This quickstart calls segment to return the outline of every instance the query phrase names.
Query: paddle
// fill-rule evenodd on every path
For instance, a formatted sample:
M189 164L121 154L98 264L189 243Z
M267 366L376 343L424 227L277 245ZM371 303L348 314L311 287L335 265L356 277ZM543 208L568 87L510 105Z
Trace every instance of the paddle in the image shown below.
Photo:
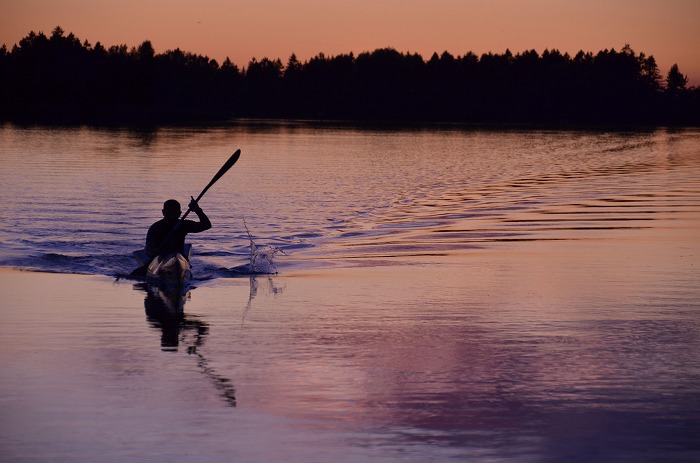
M237 149L215 175L212 179L202 191L196 199L197 203L215 182L216 183L239 159L241 153L240 149ZM149 263L144 264L131 272L130 276L137 277L141 277L145 276ZM179 226L185 219L191 211L189 207L184 215L180 218L178 223L163 241L163 243L167 242L172 236ZM157 255L159 250L155 251Z

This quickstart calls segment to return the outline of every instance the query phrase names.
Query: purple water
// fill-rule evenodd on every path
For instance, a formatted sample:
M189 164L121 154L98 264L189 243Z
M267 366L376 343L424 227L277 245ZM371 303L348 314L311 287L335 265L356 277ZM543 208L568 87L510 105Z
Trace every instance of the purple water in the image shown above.
M700 130L665 130L613 132L468 130L455 127L383 130L306 123L249 121L230 127L160 129L152 132L4 127L0 129L0 217L0 286L5 330L0 342L0 461L181 461L186 462L353 461L697 461L700 457L700 288ZM192 238L194 288L180 300L113 276L134 268L130 252L142 246L146 228L158 218L163 200L195 196L236 148L243 150L241 160L200 201L215 228ZM274 259L271 275L243 275L235 270L251 263L251 240Z

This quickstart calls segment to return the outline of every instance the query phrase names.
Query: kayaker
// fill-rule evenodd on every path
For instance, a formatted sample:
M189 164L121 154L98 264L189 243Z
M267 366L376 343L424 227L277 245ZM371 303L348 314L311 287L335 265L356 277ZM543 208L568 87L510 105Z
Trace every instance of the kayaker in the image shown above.
M210 229L212 226L210 220L200 207L194 198L192 198L188 208L195 213L199 218L198 222L190 220L179 220L181 213L180 203L176 200L172 199L165 201L162 211L164 218L156 222L149 228L146 239L146 252L149 259L153 259L157 255L163 256L177 252L183 254L187 259L188 257L184 251L185 239L186 235L190 233L198 233Z

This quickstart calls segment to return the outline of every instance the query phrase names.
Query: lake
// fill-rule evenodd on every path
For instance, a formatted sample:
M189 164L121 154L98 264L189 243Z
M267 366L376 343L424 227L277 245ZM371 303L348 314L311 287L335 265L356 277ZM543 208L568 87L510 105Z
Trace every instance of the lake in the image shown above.
M0 284L4 330L0 345L0 462L252 462L479 461L487 462L700 461L700 129L598 130L519 130L445 125L399 127L292 121L246 121L226 125L145 130L0 126ZM146 285L119 277L137 266L130 253L143 247L146 229L160 217L163 200L195 198L230 155L240 147L241 160L199 201L215 228L187 239L193 246L194 286L183 300L173 301ZM251 242L268 257L265 275L237 272L251 258Z

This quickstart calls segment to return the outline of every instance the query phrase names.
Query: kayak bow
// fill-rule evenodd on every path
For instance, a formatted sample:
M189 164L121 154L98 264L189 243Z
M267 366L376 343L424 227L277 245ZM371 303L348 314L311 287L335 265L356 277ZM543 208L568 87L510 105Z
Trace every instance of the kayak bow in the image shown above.
M156 280L159 284L163 284L169 286L174 286L183 287L188 285L191 278L191 267L189 262L181 253L176 253L163 256L158 256L148 265L147 272L147 280Z

